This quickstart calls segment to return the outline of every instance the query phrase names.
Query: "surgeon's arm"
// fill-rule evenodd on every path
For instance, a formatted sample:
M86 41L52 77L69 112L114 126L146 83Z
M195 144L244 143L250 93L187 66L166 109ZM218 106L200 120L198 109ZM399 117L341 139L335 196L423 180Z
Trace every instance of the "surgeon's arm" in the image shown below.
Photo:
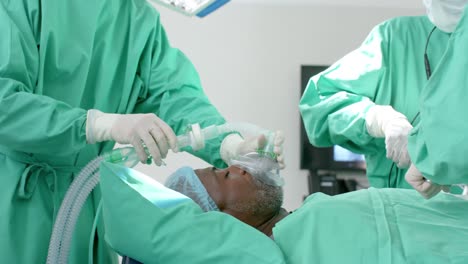
M370 136L366 128L365 117L367 110L374 105L373 100L377 92L377 88L385 68L385 61L384 57L386 44L383 28L378 26L370 34L360 48L352 52L320 74L311 78L301 99L299 107L310 142L317 146L330 146L334 144L340 145L358 153L366 153L377 150L374 138Z
M224 119L218 111L211 103L201 87L199 76L193 65L183 53L179 50L170 46L165 31L160 23L158 15L155 25L153 44L153 54L150 77L147 89L147 94L146 98L137 104L134 112L145 113L151 112L154 113L168 124L175 131L176 135L183 134L189 124L199 123L202 128L211 125L217 125L225 123ZM203 159L216 167L226 167L220 156L219 150L223 136L205 142L205 148L199 151L193 153L190 149L186 150Z
M0 145L13 150L31 153L45 153L58 152L62 154L73 153L85 146L86 142L85 129L86 110L74 108L64 103L42 95L36 91L39 73L39 50L38 46L40 33L40 9L37 1L29 1L27 5L22 0L2 2L0 6L0 31L2 35L0 39Z

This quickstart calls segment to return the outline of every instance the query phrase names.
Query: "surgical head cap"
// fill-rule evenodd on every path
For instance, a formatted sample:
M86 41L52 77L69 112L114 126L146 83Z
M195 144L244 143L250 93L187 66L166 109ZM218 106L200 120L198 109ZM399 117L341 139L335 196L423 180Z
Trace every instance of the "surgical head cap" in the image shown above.
M273 159L267 156L255 152L244 155L239 156L232 160L231 165L233 165L244 169L251 174L253 178L262 182L269 185L276 186L284 186L284 180L281 176L279 172L279 164Z
M197 176L192 168L188 167L182 167L169 176L165 183L165 186L171 189L181 193L189 197L201 207L205 212L210 211L220 211L213 199L209 195L206 189Z

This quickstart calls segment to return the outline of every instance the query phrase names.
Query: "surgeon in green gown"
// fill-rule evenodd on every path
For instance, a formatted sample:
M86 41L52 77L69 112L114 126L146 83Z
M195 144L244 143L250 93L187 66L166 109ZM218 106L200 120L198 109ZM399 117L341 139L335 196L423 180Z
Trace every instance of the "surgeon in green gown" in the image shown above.
M95 157L113 148L115 142L134 145L141 161L146 160L147 154L143 146L143 141L157 166L161 164L169 149L177 151L175 135L183 133L189 124L198 123L203 127L214 124L221 124L225 121L203 92L197 72L182 52L170 46L157 11L144 0L65 1L59 0L0 0L0 136L0 167L1 173L0 196L0 249L2 260L7 263L45 263L52 227L60 205L68 187L82 167ZM74 235L69 263L84 263L88 258L88 248L95 212L101 193L97 190L92 193L82 209ZM240 145L248 143L235 133L207 141L204 150L193 154L216 166L225 167L230 155L235 155ZM103 241L104 227L99 223L93 250L95 263L116 263L117 257Z
M421 121L410 134L408 140L408 149L414 165L408 171L406 178L422 195L430 198L436 185L453 185L468 184L468 163L465 158L468 151L467 138L468 124L466 115L468 111L466 102L468 82L467 74L468 64L468 58L464 54L467 48L468 38L468 0L460 0L458 5L451 4L445 10L451 11L445 20L439 19L439 23L444 22L439 27L450 33L450 39L445 53L439 64L433 71L431 78L421 94L418 104L421 110ZM468 186L464 190L468 195Z
M407 148L408 135L413 127L420 123L420 111L419 98L430 77L424 59L424 54L427 54L427 61L432 69L436 69L447 48L451 34L437 28L426 15L415 17L400 17L388 20L376 26L359 48L350 53L323 72L311 78L301 99L299 107L310 142L317 146L340 145L354 152L365 154L368 179L372 187L411 188L404 176L411 163ZM449 1L437 0L432 4Z

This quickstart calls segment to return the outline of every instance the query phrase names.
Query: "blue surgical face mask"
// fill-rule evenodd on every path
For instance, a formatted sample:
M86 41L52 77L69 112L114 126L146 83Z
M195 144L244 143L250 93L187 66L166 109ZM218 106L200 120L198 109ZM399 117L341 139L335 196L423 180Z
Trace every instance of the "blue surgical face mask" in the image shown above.
M206 189L195 173L193 169L189 167L182 167L169 176L165 183L165 186L171 189L181 193L192 199L195 202L206 212L209 211L220 211L213 199L209 195Z

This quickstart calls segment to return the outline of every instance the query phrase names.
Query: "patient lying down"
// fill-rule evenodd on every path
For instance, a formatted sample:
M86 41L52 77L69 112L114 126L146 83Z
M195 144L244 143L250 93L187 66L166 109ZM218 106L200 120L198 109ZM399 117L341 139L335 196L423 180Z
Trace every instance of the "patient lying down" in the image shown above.
M415 190L392 189L371 189L357 191L335 196L329 196L319 193L309 196L300 208L291 213L282 208L283 192L281 187L266 184L240 167L232 166L226 169L209 168L194 170L187 167L181 168L168 178L166 186L182 193L191 198L206 211L218 210L234 217L273 238L285 256L286 263L301 263L468 263L468 251L466 245L468 234L468 201L452 195L443 193L430 200L425 200Z
M283 192L282 187L270 185L263 182L242 168L235 166L231 166L225 169L219 169L212 167L201 169L193 170L187 167L178 170L168 178L165 185L170 188L186 195L196 202L206 211L217 210L231 215L245 223L259 230L268 236L272 236L272 229L276 223L289 214L285 209L281 208L283 201Z
M309 196L299 209L290 214L282 207L283 195L282 187L265 184L247 171L234 165L226 169L207 168L195 170L184 168L173 174L166 183L167 186L185 194L201 205L214 203L215 207L205 207L204 210L218 210L231 215L275 239L285 255L288 263L383 263L389 259L394 263L468 263L468 252L466 245L468 234L468 201L449 194L441 193L432 200L425 200L415 190L392 189L368 189L335 196L329 196L319 193ZM341 254L336 254L336 249L340 249Z

